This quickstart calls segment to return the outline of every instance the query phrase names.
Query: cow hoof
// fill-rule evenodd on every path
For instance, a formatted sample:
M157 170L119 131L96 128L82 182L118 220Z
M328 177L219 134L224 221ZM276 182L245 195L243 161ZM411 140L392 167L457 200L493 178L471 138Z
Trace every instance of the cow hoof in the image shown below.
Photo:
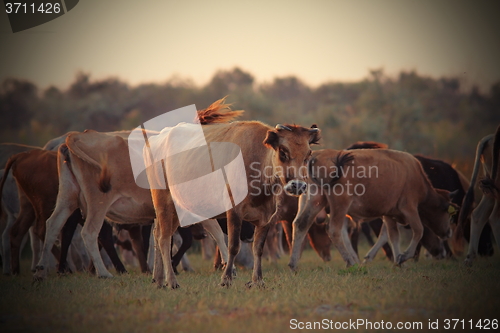
M265 288L265 286L263 280L259 280L255 282L251 281L246 283L245 285L247 289L251 289L253 287L261 289Z
M113 275L109 273L107 274L97 276L99 277L97 278L101 279L113 278Z
M229 277L224 277L221 282L220 285L221 287L225 287L227 288L231 287L232 283L232 279L228 278Z
M170 289L174 290L180 288L180 285L179 284L175 282L176 283L170 284Z
M33 277L33 283L38 282L42 282L45 278L46 277L35 274Z
M465 266L468 267L472 267L473 263L473 259L469 258L466 258L464 262Z
M397 258L396 263L397 266L401 267L402 264L407 260L405 255L403 254L399 254Z
M289 263L288 266L293 273L297 273L298 268L295 264Z
M38 282L42 281L46 278L47 274L48 273L44 270L43 266L37 266L37 269L34 275L33 276L33 280Z

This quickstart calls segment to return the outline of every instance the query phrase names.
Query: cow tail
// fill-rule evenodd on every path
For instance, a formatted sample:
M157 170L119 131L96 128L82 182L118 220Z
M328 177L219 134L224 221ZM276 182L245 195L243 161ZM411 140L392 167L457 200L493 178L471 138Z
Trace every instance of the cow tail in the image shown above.
M466 220L469 216L475 199L474 190L475 185L478 177L480 166L480 160L486 145L493 135L490 135L485 137L478 143L472 175L469 188L466 193L460 211L458 220L456 236L457 238L461 238L463 235L463 229Z
M227 96L223 98L216 101L206 108L197 112L197 120L200 124L205 125L217 123L227 123L232 120L242 115L244 111L240 110L236 111L231 110L230 105L224 102Z
M319 185L328 185L332 186L341 178L342 174L342 170L345 164L355 159L351 152L346 152L340 151L336 157L332 158L332 160L337 169L337 171L330 181L326 184L316 178L316 175L314 175L314 168L313 166L315 162L315 157L310 161L308 165L309 169L309 174L314 182Z
M74 143L76 142L73 137L69 135L66 140L66 144L63 144L60 149L65 158L65 162L70 162L70 154L73 153L79 158L100 170L98 181L97 181L99 190L103 193L108 193L111 189L111 176L108 167L108 160L107 155L100 155L100 163L97 162L92 158L83 150L77 145Z
M340 151L338 155L336 157L334 161L334 163L337 168L337 172L335 176L330 182L330 186L337 182L340 178L342 174L342 172L338 172L338 171L343 169L346 164L354 160L354 156L349 152L344 152Z
M111 176L108 167L108 162L107 155L103 156L101 156L101 170L98 183L99 189L100 191L104 193L108 193L111 189L112 188L111 183Z

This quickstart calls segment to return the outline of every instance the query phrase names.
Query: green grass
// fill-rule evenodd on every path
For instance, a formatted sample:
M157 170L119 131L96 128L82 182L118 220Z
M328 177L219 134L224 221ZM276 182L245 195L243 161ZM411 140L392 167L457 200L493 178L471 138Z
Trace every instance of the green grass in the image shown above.
M369 266L346 269L337 252L333 253L333 262L323 263L313 251L306 250L299 264L299 272L293 275L287 268L288 257L281 258L277 264L264 263L265 289L246 289L245 285L251 278L251 272L240 269L232 287L228 289L219 287L220 273L213 273L210 262L202 260L199 254L190 254L195 273L181 273L178 277L181 288L177 290L157 289L151 282L151 277L139 273L135 270L128 274L110 279L101 279L82 273L59 277L53 272L45 282L33 284L27 258L22 261L22 275L17 277L0 276L0 331L75 332L103 331L122 332L156 331L161 332L216 332L227 331L250 332L277 332L288 331L292 317L300 321L320 321L324 318L339 321L362 319L373 321L422 321L425 329L429 319L439 319L441 328L445 319L500 319L500 256L478 260L472 268L463 267L462 259L440 261L421 259L418 263L408 262L401 268L395 267L380 255Z

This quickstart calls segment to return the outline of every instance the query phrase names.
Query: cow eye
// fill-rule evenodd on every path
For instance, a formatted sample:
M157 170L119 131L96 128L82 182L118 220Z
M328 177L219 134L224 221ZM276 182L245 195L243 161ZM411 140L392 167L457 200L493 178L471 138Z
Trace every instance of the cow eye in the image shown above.
M287 160L287 156L285 152L284 151L280 149L279 152L279 157L282 162L285 162Z

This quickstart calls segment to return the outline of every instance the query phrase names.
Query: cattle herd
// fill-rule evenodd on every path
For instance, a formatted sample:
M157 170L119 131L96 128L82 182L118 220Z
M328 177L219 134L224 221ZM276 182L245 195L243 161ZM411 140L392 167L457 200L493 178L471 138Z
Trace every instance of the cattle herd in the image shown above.
M273 128L258 121L233 121L243 111L232 111L223 99L198 112L198 120L208 144L216 142L228 142L239 146L244 163L249 194L237 202L232 196L233 207L224 213L185 228L181 227L175 204L175 193L167 187L147 189L136 184L130 160L130 131L100 133L92 130L71 132L50 141L42 148L10 143L0 144L2 231L1 256L4 274L20 274L20 253L28 237L33 252L32 267L35 280L43 281L53 266L60 274L82 269L94 271L98 277L113 277L108 269L112 264L118 274L127 271L117 251L118 246L133 251L143 273L151 273L158 287L179 288L176 276L178 263L188 266L185 253L191 245L193 237L200 239L209 235L216 241L223 270L221 286L230 286L234 275L236 259L242 244L252 242L253 276L247 287L263 286L262 259L265 248L275 256L278 247L288 247L290 255L289 268L296 272L306 234L312 247L325 262L331 260L330 250L332 243L348 266L369 263L381 248L397 266L410 259L418 260L422 245L435 260L461 255L469 242L465 263L471 266L477 255L490 256L493 252L493 238L500 242L500 129L479 141L471 181L447 162L389 149L384 143L358 142L343 150L324 149L312 151L310 147L320 141L320 129L315 124L310 127L278 124ZM190 165L200 163L200 157L194 153L184 155L179 173L190 174ZM372 247L361 262L357 252L359 234L365 234ZM143 176L150 182L165 169L164 164L153 164ZM406 250L400 250L400 230L411 230L410 244ZM481 201L475 200L476 182L482 191ZM151 138L159 133L143 131ZM197 188L198 193L207 193L207 189ZM174 243L177 251L172 256Z

